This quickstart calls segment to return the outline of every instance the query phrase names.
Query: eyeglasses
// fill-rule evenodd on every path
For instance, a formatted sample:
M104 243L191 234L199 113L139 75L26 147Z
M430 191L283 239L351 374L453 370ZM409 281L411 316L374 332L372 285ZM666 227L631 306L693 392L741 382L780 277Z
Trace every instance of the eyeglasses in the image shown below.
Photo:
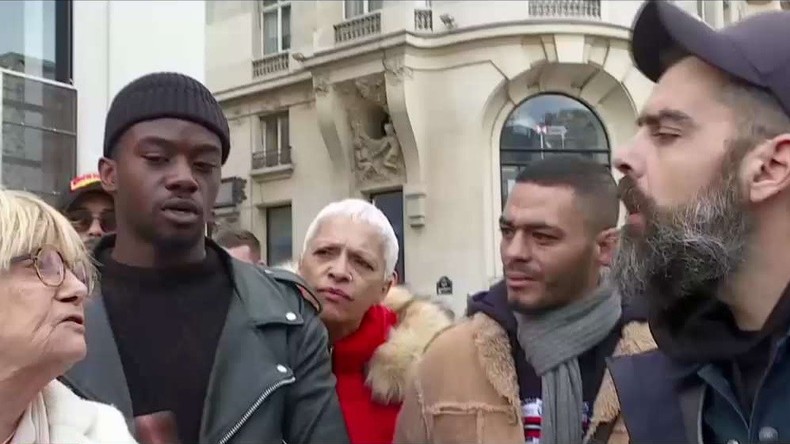
M78 209L67 212L67 217L78 232L83 233L89 230L94 220L98 220L102 231L106 233L114 232L116 228L116 221L114 211L104 211L97 216L94 216L90 211L83 209Z
M65 280L66 274L66 264L60 252L52 246L44 246L33 253L12 258L10 262L13 265L25 261L32 261L37 275L43 284L49 287L57 288L61 286ZM69 267L72 272L88 289L88 294L92 293L92 282L90 274L85 264L80 263Z

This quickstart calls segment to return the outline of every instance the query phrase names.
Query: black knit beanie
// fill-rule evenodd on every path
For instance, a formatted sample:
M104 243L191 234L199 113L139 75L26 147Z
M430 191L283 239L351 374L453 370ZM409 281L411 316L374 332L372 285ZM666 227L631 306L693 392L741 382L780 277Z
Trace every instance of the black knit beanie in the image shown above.
M163 118L174 118L186 120L202 125L219 136L222 146L222 163L224 164L228 157L230 148L228 123L219 104L208 89L198 81L183 74L167 72L162 72L144 75L125 86L114 98L107 115L104 138L104 157L110 157L117 141L127 129L138 122Z

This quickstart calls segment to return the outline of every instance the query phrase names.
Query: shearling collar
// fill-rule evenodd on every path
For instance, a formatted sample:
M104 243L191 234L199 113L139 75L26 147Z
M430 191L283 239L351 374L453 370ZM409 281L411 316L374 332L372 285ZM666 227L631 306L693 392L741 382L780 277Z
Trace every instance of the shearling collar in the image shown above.
M421 298L415 298L409 291L402 287L395 287L390 290L382 304L398 314L398 322L391 330L388 340L376 349L367 367L366 384L372 389L373 398L382 403L397 403L403 400L406 383L411 366L419 358L432 339L439 333L452 324L452 320L438 305Z
M516 411L520 411L519 389L515 365L510 349L510 343L507 333L499 323L484 313L478 312L471 318L474 328L474 341L480 365L484 369L487 379L499 395L503 396ZM611 376L607 369L593 406L593 411L587 436L592 435L599 425L617 420L620 413L620 404ZM655 349L656 345L646 322L633 321L624 325L621 331L621 337L615 348L613 356L633 355Z

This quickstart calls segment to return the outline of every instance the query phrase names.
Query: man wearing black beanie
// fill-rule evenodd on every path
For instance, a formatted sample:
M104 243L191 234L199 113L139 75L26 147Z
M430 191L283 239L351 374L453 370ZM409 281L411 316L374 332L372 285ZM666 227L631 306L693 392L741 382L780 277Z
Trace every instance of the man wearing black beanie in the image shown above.
M176 73L152 73L133 81L117 94L106 117L104 156L98 164L103 187L116 201L117 235L104 238L94 251L101 275L100 293L86 309L87 358L65 375L63 381L84 397L117 406L135 427L138 439L188 443L297 442L348 442L329 362L326 332L313 306L301 297L299 278L286 272L263 269L232 259L224 250L205 237L206 224L218 192L222 167L230 150L228 124L218 103L204 86L192 78Z

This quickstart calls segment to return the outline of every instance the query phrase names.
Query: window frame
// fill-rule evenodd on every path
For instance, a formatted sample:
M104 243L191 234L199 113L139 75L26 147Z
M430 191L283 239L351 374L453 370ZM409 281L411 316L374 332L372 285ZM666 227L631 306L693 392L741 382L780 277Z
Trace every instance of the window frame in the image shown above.
M697 0L696 3L697 14L704 22L705 20L705 8L704 1L702 0Z
M293 15L292 0L276 0L276 4L265 6L263 0L258 0L258 15L260 38L260 51L261 57L269 56L282 53L291 49L290 41L287 49L283 49L282 10L286 7L290 7L289 28L293 29L290 22ZM266 40L265 15L273 11L277 12L277 51L266 54Z
M360 15L348 16L348 10L346 6L346 2L350 0L347 0L343 0L342 5L343 3L343 14L344 20L349 20L367 15L373 12L380 11L384 8L383 1L382 2L382 6L378 9L370 10L370 0L351 0L352 1L362 2L363 6L363 11Z
M402 285L406 283L406 269L405 265L406 257L405 251L406 231L406 217L405 213L406 207L404 192L402 188L394 188L380 190L368 193L367 200L382 212L387 218L395 232L399 245L399 252L394 271L398 273L398 284ZM400 215L399 213L400 224L392 224L386 211L377 205L377 199L391 197L398 196L400 201ZM400 230L397 229L396 225L400 227Z
M285 120L289 132L290 128L290 116L287 110L286 111L268 114L264 114L258 115L258 130L259 134L258 141L254 147L254 152L261 152L265 159L272 155L267 144L267 133L269 124L271 120L275 120L277 129L276 134L276 150L275 148L277 162L273 166L277 166L291 164L292 161L286 163L282 161L282 158L284 150L282 137L284 132L283 123ZM290 149L290 134L288 134L288 145L287 149Z
M56 40L55 49L55 80L72 85L73 83L73 0L60 0L55 3L55 36Z
M503 179L503 169L510 167L516 169L516 176L530 162L504 160L505 154L513 152L540 153L542 159L545 154L552 155L591 155L599 163L595 156L606 154L607 160L605 166L612 169L612 150L611 139L604 120L592 106L581 98L560 92L548 91L532 95L519 102L509 113L500 129L498 150L499 156L499 176L501 201L504 208L508 191ZM582 149L550 148L517 150L513 149L503 149L502 137L508 125L507 124L511 116L530 101L544 96L560 96L571 100L583 106L596 120L600 126L606 147L605 149Z

